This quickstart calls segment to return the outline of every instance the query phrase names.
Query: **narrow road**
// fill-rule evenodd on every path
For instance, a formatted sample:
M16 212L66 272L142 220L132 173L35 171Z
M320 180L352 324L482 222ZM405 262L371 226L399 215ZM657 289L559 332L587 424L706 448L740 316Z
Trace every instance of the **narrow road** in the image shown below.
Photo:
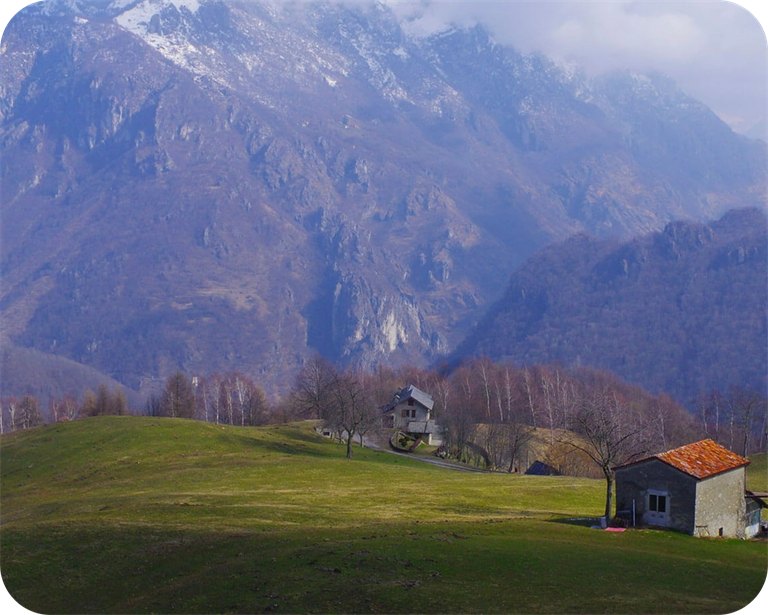
M392 454L420 461L447 469L466 472L483 473L487 473L489 471L471 466L461 465L436 458L432 458L413 455L402 453L390 449L387 451ZM382 448L378 450L387 450Z
M447 469L459 471L479 473L488 473L488 471L476 467L461 465L436 458L425 457L403 453L394 450L388 446L383 446L371 439L366 437L363 441L366 447L373 449L387 452L391 454L411 459L438 466Z

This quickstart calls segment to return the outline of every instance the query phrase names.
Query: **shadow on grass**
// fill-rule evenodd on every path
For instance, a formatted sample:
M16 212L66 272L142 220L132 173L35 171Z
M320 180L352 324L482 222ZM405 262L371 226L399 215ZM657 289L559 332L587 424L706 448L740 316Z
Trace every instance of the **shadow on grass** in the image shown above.
M284 440L277 437L273 439L260 437L251 433L228 433L228 440L250 451L254 449L282 455L313 457L332 457L324 447L324 442L318 437L312 437L310 433L305 436L299 433L283 434Z
M578 526L589 528L600 525L600 517L588 516L580 516L576 517L559 518L547 520L550 523L554 523Z

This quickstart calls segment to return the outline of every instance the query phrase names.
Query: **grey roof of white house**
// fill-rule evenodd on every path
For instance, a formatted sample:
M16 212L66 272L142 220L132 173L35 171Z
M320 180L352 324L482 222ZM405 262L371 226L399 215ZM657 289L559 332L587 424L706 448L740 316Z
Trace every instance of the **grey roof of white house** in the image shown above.
M396 405L411 398L431 411L434 405L434 400L428 393L424 392L412 385L409 385L402 389L395 394L391 402L383 408L383 412L391 411Z

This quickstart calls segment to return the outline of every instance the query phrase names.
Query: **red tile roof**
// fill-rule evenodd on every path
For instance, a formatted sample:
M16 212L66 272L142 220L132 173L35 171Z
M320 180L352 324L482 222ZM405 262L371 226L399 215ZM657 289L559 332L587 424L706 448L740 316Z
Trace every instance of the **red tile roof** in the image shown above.
M698 479L703 479L730 470L747 465L751 463L746 459L721 446L710 439L707 439L648 457L658 459L672 466L677 469Z

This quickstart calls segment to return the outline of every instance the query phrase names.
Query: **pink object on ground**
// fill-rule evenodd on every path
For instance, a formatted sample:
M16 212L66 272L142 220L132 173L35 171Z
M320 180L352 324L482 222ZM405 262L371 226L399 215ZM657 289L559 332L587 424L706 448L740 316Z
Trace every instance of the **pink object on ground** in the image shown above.
M604 531L617 532L622 532L626 531L626 528L608 527L604 529L606 530Z

